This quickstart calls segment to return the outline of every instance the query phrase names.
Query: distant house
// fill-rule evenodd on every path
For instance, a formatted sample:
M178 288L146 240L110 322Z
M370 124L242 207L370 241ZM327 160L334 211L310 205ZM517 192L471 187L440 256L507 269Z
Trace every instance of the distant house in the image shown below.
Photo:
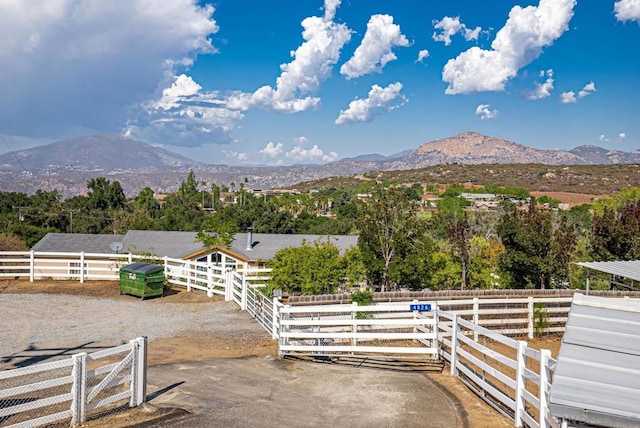
M103 254L115 254L111 244L122 243L120 253L127 253L149 255L199 261L209 263L226 268L241 269L263 267L280 249L301 246L305 243L330 240L342 253L349 248L356 246L358 237L353 235L308 235L284 234L237 233L230 248L216 246L204 248L201 242L196 241L197 232L161 231L149 231L133 230L124 235L103 235L56 233L49 233L31 248L37 252L79 252Z

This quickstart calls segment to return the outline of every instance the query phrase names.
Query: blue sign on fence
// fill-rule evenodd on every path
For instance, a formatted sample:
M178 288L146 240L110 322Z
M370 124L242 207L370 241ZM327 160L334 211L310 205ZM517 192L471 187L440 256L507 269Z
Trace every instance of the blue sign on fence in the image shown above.
M410 307L410 311L431 311L431 304L411 304Z

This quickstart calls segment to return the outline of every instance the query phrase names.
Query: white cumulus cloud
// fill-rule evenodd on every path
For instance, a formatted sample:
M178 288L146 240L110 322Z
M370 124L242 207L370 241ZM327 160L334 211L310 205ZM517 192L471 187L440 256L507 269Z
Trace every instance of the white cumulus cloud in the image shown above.
M214 8L193 0L116 0L104 1L82 0L33 0L0 2L0 63L12 66L3 67L0 83L0 128L5 132L23 135L65 136L79 129L84 132L94 130L117 132L125 125L131 106L155 98L157 89L170 81L176 70L190 66L197 55L216 52L209 36L219 30L213 16Z
M380 72L388 62L398 59L392 51L393 47L398 46L404 47L409 46L409 41L401 32L400 26L393 23L393 16L378 14L372 15L367 25L367 29L361 43L356 49L352 57L340 67L340 73L349 79L375 72Z
M560 101L563 105L564 104L576 103L577 101L574 91L567 91L569 92L565 92L561 93L560 97Z
M300 137L296 137L292 140L297 143L295 144L302 145L306 144L309 140L307 137L303 136L298 136Z
M128 120L125 135L147 141L162 142L173 145L194 146L200 146L210 143L226 144L231 142L231 133L235 128L236 124L244 117L241 112L229 109L225 106L226 102L223 96L214 91L210 92L203 92L202 87L189 76L185 74L173 77L173 82L163 90L161 98L139 105L135 116Z
M575 91L571 91L563 92L560 96L560 102L563 104L567 104L576 103L580 99L590 95L591 94L596 91L595 82L588 82L576 95Z
M338 125L359 122L370 122L378 115L404 105L408 101L406 97L400 93L403 86L400 82L395 82L384 88L374 84L368 94L367 99L357 99L350 102L348 108L340 112L339 116L334 122Z
M295 162L310 162L321 161L328 162L336 160L338 156L336 152L332 152L326 153L315 144L311 149L305 149L301 146L297 146L285 154L285 156Z
M282 153L284 147L282 143L279 143L275 144L272 142L268 142L267 145L259 152L267 156L272 158L276 157Z
M425 50L421 50L418 52L418 56L416 62L424 62L422 61L430 56L430 52L428 50L424 49Z
M605 142L609 142L610 140L603 134L601 134L598 138L600 141Z
M596 91L595 85L594 82L591 82L587 84L578 92L578 98L583 98L587 96Z
M535 82L535 89L526 93L525 98L529 100L536 100L545 98L550 96L551 92L554 88L553 70L551 69L546 71L542 70L539 77L546 77L546 79L543 83Z
M620 0L615 2L614 6L614 10L615 14L617 20L622 22L630 20L632 21L635 20L640 24L640 0Z
M478 27L471 29L461 22L459 16L453 17L445 16L442 20L433 22L435 31L432 36L433 40L442 42L448 47L451 43L451 37L458 33L462 33L466 41L477 40L482 29Z
M481 117L482 120L489 119L493 119L499 116L499 111L495 109L493 110L492 110L490 105L488 104L481 104L476 107L476 109L475 114Z
M301 24L303 28L302 36L304 41L296 50L291 53L293 60L280 66L282 72L276 80L275 88L270 86L262 86L252 93L243 93L239 92L230 97L227 102L227 107L236 110L246 110L255 107L278 112L294 113L317 107L320 103L320 99L311 95L319 88L321 81L330 76L333 66L337 63L341 49L351 39L351 31L346 25L333 22L335 11L341 2L334 0L325 0L325 17L306 17Z
M626 133L622 132L618 134L618 137L620 140L624 140L626 137Z
M540 0L538 6L513 6L504 27L500 29L491 45L491 51L473 47L447 62L443 69L443 81L449 83L445 94L467 94L486 91L504 91L506 82L516 76L520 69L540 56L543 47L549 46L568 29L568 24L573 15L576 0Z

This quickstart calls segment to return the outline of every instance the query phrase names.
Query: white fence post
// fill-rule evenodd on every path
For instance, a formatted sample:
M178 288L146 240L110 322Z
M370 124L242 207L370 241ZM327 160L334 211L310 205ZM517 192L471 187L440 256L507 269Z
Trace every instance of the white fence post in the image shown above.
M210 297L209 298L213 297L213 272L211 264L207 264L207 297Z
M539 415L539 428L549 428L549 423L547 418L549 414L549 408L548 404L549 400L548 394L548 390L550 386L550 371L548 366L549 360L551 357L551 351L543 348L540 352L540 369L539 374L540 378L539 389L539 398L540 402Z
M516 427L520 427L523 426L522 419L522 415L526 410L526 405L523 392L526 388L526 379L525 374L526 360L525 349L527 346L527 341L518 341L516 365L515 385L515 409L514 422Z
M84 252L81 251L80 254L80 283L84 283Z
M533 339L534 335L534 301L532 296L529 296L527 306L528 304L528 337L529 339Z
M168 257L166 256L164 256L163 259L164 274L165 278L167 278L169 270L168 267Z
M233 290L234 286L233 281L233 270L229 268L228 268L225 273L225 301L231 301L233 298Z
M272 339L277 339L278 337L278 330L279 316L279 306L278 304L279 302L277 297L274 297L272 301Z
M459 332L458 320L459 314L454 314L453 318L451 340L451 352L450 371L450 375L457 376L458 372L456 367L458 358L457 356L458 338L458 330Z
M132 264L132 253L129 253L128 256L128 263L131 264Z
M352 302L352 337L351 344L353 347L357 346L357 339L356 337L358 329L357 326L357 311L358 303L356 302Z
M473 324L477 326L478 324L479 326L479 298L473 298ZM476 329L474 329L474 341L477 342L478 340L478 333Z
M248 286L247 281L245 276L243 274L242 278L242 282L241 303L241 310L246 310L247 308L247 288Z
M140 337L130 341L132 348L133 355L131 372L130 407L136 407L147 401L146 400L146 380L147 358L147 337Z
M87 353L81 353L73 355L72 382L72 402L71 407L72 419L71 424L73 425L85 422L86 420L86 369Z
M31 250L30 253L30 282L34 282L35 272L35 254L33 250Z

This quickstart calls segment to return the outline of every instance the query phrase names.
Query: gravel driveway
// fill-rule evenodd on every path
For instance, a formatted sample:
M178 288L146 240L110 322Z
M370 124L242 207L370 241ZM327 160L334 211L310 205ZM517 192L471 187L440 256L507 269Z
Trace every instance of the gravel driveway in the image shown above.
M269 338L268 334L245 312L240 311L235 304L228 302L180 303L169 303L160 298L145 300L135 299L117 299L51 294L0 294L0 370L16 365L23 365L63 355L69 355L79 352L91 352L102 347L117 346L139 336L147 336L151 342L157 339L186 335L212 334L226 336L240 341Z

